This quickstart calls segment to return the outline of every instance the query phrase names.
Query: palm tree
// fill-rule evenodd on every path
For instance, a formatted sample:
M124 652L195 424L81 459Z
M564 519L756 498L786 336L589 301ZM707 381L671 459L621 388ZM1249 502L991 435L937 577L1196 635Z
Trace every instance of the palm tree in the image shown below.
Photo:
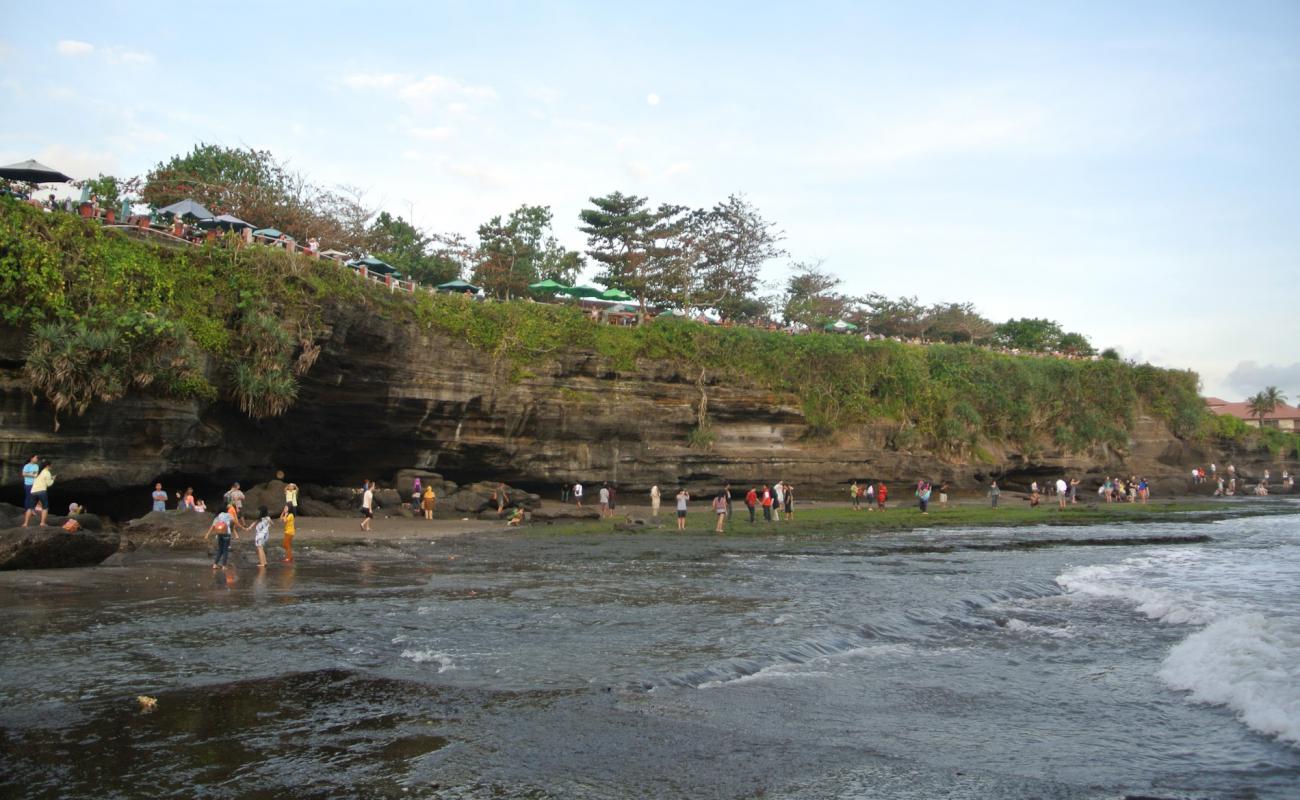
M1278 405L1285 403L1286 398L1276 386L1269 386L1248 400L1248 411L1254 416L1258 418L1259 424L1262 430L1265 416L1274 412Z

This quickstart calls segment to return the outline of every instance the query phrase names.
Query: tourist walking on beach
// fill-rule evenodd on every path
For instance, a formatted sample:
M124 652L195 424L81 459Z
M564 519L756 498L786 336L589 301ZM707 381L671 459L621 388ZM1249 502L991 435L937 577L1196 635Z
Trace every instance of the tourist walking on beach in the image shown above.
M713 509L716 517L715 532L720 534L724 532L724 527L728 516L726 504L726 498L724 494L720 492L715 498L713 502Z
M988 493L991 501L991 506L993 509L997 509L1000 495L1001 492L996 481L993 481Z
M1058 500L1059 509L1063 510L1066 506L1066 503L1068 491L1068 484L1064 478L1058 478L1055 484Z
M744 500L746 506L748 510L749 517L749 521L752 525L755 521L755 517L756 507L758 503L758 495L756 487L752 487L746 494Z
M787 482L783 482L782 486L784 502L784 508L788 521L793 521L794 517L794 487Z
M610 516L609 505L609 488L607 482L600 487L598 495L599 499L600 515L602 519Z
M581 482L575 482L573 489L573 495L577 509L582 507L583 489Z
M254 542L259 561L258 567L267 567L267 562L264 548L268 540L271 521L267 508L263 506L259 508L259 519L255 525L254 534Z
M212 568L224 570L228 563L232 536L239 538L236 530L237 522L228 508L217 515L203 536L205 542L215 531L217 538L217 547Z
M166 511L166 502L168 498L166 491L164 491L161 482L155 484L154 490L151 495L152 505L151 511Z
M676 495L677 529L680 531L685 530L686 518L690 496L686 489L683 486Z
M659 487L656 483L650 490L651 511L653 517L657 517L659 512L661 501L661 495Z
M370 531L373 517L373 484L367 480L365 486L362 496L361 509L362 519L360 527L365 531Z
M24 509L28 508L27 501L31 493L33 485L40 471L39 458L37 455L33 455L23 467L22 472L24 492Z
M852 509L856 511L860 509L860 490L857 482L854 480L849 487Z
M282 513L280 517L283 523L283 537L282 546L285 553L284 563L293 563L293 554L292 550L293 540L296 533L296 516L294 511L287 508Z
M32 517L39 507L39 527L46 527L48 512L50 505L48 491L56 479L50 470L51 462L46 461L39 464L39 471L34 479L25 503L25 511L22 527L27 527Z

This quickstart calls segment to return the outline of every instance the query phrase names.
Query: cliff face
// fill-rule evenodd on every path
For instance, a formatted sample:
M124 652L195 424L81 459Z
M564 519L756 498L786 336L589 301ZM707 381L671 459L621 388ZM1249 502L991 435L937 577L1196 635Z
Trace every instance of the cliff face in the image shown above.
M0 338L0 470L6 494L14 493L22 463L34 452L54 459L62 491L112 511L112 492L144 487L155 480L211 486L268 479L277 468L299 481L352 484L365 476L385 480L401 468L432 469L460 482L492 478L554 496L562 483L617 481L625 493L639 492L653 483L713 488L725 479L738 486L786 479L805 496L839 495L850 478L884 479L901 487L922 477L974 490L996 476L1009 489L1064 472L1081 477L1123 473L1145 475L1174 492L1185 486L1188 467L1225 457L1190 447L1154 418L1140 418L1125 452L1100 449L1088 454L1026 453L987 448L965 463L942 460L929 453L891 449L884 426L839 432L830 438L811 437L796 400L751 386L719 382L713 375L686 374L668 362L641 363L635 372L620 372L589 352L567 352L528 365L523 374L462 342L348 309L332 310L319 359L301 382L297 403L281 418L256 423L227 403L182 402L139 396L96 406L82 417L64 417L57 433L47 403L34 401L22 375L21 341L12 329ZM712 441L688 446L704 402ZM1237 469L1249 474L1256 459L1236 453Z

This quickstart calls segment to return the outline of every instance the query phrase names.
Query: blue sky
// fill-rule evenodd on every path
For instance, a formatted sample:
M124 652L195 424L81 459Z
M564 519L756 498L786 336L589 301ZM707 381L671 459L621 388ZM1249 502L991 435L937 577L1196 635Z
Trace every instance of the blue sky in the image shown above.
M480 222L525 203L551 205L561 240L578 249L577 214L587 197L616 190L699 207L741 192L783 229L792 258L825 263L850 292L918 296L922 302L972 301L989 317L1046 316L1141 361L1198 370L1207 392L1235 398L1274 382L1294 400L1300 393L1300 317L1300 2L996 3L662 3L626 8L614 3L229 3L219 4L9 6L0 39L0 108L13 123L0 132L0 163L35 157L78 177L138 174L199 141L269 149L320 184L359 186L370 202L434 231L472 233ZM778 284L789 268L774 262L766 277Z

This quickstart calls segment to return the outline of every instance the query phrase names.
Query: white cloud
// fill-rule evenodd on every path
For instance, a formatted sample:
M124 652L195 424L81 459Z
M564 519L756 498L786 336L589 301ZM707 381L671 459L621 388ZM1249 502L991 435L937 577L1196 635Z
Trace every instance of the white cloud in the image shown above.
M661 100L660 96L655 93L651 93L646 96L646 101L647 105L652 106L656 106L660 104Z
M641 144L641 140L637 137L632 135L626 135L618 139L615 146L618 152L625 152L635 148Z
M435 127L413 127L408 129L407 132L411 137L427 141L432 141L436 142L449 140L454 134L454 130L447 126L439 126Z
M86 55L93 52L95 49L94 45L86 42L71 39L58 41L56 48L60 55L75 57Z
M625 164L625 168L633 176L640 179L650 181L663 181L678 175L687 174L690 170L690 165L685 162L675 162L661 168L657 168L642 161L630 161Z
M1300 402L1300 365L1300 361L1286 365L1260 364L1254 361L1242 361L1226 377L1227 384L1233 389L1245 396L1254 394L1267 386L1276 386L1286 395L1289 402L1294 403Z
M109 47L104 50L104 57L107 63L115 65L119 64L128 65L149 65L155 62L154 56L150 53L115 47Z
M418 110L429 110L436 101L449 101L448 109L455 113L466 110L470 102L485 102L497 99L495 90L487 86L467 84L445 76L430 74L421 76L399 73L355 73L343 77L343 83L353 90L391 95Z
M120 166L114 153L71 148L61 145L51 145L42 150L33 157L39 161L63 172L76 179L92 178L99 174L117 174Z

